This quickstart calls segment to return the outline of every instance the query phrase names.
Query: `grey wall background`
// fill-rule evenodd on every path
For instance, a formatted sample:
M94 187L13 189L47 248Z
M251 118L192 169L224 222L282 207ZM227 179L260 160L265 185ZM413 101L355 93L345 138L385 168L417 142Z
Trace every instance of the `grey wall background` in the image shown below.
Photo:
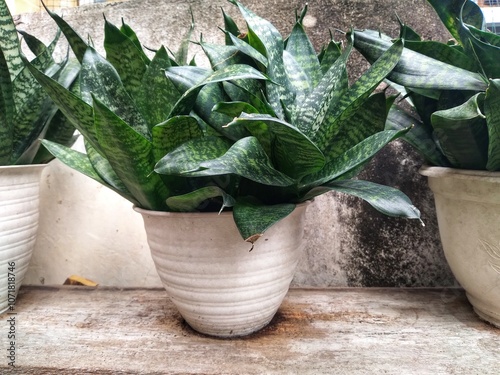
M422 159L406 145L400 142L394 142L377 156L359 177L399 188L407 194L421 211L425 227L417 221L384 217L360 200L339 194L328 194L317 199L308 210L305 251L292 285L307 287L348 286L446 286L454 284L454 280L442 253L437 226L432 195L425 179L418 174ZM202 33L206 41L222 40L222 33L217 29L222 26L221 6L238 21L238 10L226 0L130 0L123 2L93 5L61 11L64 17L82 36L90 35L98 50L102 51L103 15L112 23L119 25L122 19L134 29L144 45L155 48L163 44L174 50L190 22L189 9L192 9L196 24L196 37ZM395 14L421 33L422 37L443 40L449 37L425 0L309 0L307 30L317 48L328 41L329 30L333 30L338 41L344 37L334 30L347 30L351 27L380 29L397 37L399 26ZM304 1L272 0L242 0L243 4L270 21L286 36L291 29L295 19L295 11L304 5ZM50 40L55 28L52 20L44 13L19 16L20 26L46 41ZM350 77L354 80L368 65L355 52L350 62Z

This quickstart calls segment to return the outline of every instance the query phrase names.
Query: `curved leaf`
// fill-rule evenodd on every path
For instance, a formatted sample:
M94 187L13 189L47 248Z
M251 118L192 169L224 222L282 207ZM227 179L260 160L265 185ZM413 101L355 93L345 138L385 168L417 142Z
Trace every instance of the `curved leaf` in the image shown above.
M489 137L488 160L486 168L491 171L500 171L500 79L490 80L490 84L486 92L484 104L484 110L488 126Z
M488 128L484 116L481 112L480 108L480 104L484 99L484 93L478 93L465 103L459 106L445 110L437 111L432 114L431 120L435 135L444 154L455 168L474 169L485 169L488 157Z
M263 144L268 142L269 132L272 142L271 149L273 160L280 171L293 178L299 180L304 176L320 170L325 165L325 159L322 152L318 148L309 138L298 129L288 123L267 115L251 114L242 113L240 117L234 119L228 126L244 126Z
M80 76L80 87L82 99L89 104L92 104L92 97L96 98L125 122L129 124L136 131L148 139L151 139L149 128L145 120L136 107L135 104L123 85L116 69L93 48L89 46L83 58Z
M306 200L323 193L331 190L340 192L355 196L368 202L373 207L380 212L386 215L396 217L403 217L413 219L420 219L420 211L414 206L409 198L403 193L397 189L383 185L361 180L345 180L343 181L330 182L319 187L313 189L302 199Z
M153 173L154 159L151 142L136 131L116 115L95 97L93 97L95 114L95 127L100 146L111 166L128 190L140 204L142 208L153 210L166 210L166 205L165 201L169 193L168 189L157 174Z
M214 159L220 157L229 149L231 145L229 141L223 138L214 136L204 136L206 137L195 138L187 141L166 155L157 162L154 169L156 173L167 175L180 175L189 176L193 172L200 170L200 163L204 161Z
M277 222L292 213L296 206L292 203L273 205L264 205L251 201L251 200L239 199L233 209L233 217L240 233L245 240L253 244L262 236L264 232Z
M232 197L223 190L217 186L207 186L188 193L177 196L172 196L167 199L167 204L172 211L187 212L197 211L197 210L202 203L212 198L222 197L222 202L220 210L221 211L226 207L233 207L236 201Z

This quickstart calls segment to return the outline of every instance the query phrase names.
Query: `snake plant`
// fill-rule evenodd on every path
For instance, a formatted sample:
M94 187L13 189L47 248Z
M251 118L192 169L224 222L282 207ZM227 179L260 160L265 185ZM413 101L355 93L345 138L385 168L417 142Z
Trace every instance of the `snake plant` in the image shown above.
M455 168L500 171L500 36L486 30L481 9L473 1L455 0L428 0L453 38L452 42L444 43L424 40L410 27L401 23L400 36L405 38L405 47L399 63L388 77L389 83L402 93L418 115L395 105L389 116L388 127L392 129L415 124L414 129L403 137L426 158L430 164ZM389 37L369 30L355 32L355 47L371 62L373 62L393 44Z
M80 93L75 95L35 68L30 69L63 112L84 136L87 150L84 154L48 141L43 142L62 161L111 188L135 204L146 209L172 211L217 211L230 208L243 239L253 243L269 227L290 213L298 204L330 190L345 192L364 199L387 215L419 218L419 213L405 194L396 189L351 178L386 144L408 131L383 129L393 98L372 92L398 62L403 44L398 42L362 77L349 88L347 80L347 60L352 49L352 39L344 50L333 40L317 55L302 26L305 11L300 15L290 36L285 41L275 27L237 2L233 2L247 20L248 30L243 36L230 15L224 13L226 43L218 45L199 42L211 63L211 68L198 67L184 59L186 43L174 57L162 45L150 60L133 31L126 23L119 28L106 21L104 46L106 59L84 42L63 19L49 12L66 36L82 66L80 76Z
M16 27L5 0L0 0L0 165L9 165L45 163L51 160L53 156L40 146L40 138L50 139L70 146L75 141L74 128L66 119L51 100L37 80L32 76L22 58L21 43ZM77 64L68 59L58 63L54 61L52 55L60 34L59 32L52 42L47 46L30 34L19 31L34 57L31 64L56 79L65 87L70 87L77 76L79 68Z

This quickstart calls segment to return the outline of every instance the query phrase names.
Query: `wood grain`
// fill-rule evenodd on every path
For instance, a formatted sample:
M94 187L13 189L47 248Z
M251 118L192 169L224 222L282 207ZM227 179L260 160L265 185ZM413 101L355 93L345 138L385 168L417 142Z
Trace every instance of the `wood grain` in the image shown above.
M60 287L22 287L16 306L16 369L8 368L5 354L1 356L0 373L27 374L322 374L500 374L500 331L478 319L460 289L361 289L353 288L331 289L292 289L272 323L261 332L245 338L228 340L214 339L196 333L184 323L162 289L119 289L64 286ZM2 353L6 352L8 314L0 317L5 333L0 340Z

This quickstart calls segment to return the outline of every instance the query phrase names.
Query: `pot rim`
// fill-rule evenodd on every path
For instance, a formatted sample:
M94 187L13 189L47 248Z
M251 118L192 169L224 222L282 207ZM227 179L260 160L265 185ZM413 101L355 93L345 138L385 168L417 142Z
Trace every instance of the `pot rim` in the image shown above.
M0 170L3 169L3 170L12 169L36 169L40 168L42 169L48 166L48 164L24 164L22 165L0 165Z
M133 210L143 215L160 216L168 217L175 216L179 217L182 216L196 217L219 216L227 216L232 215L233 211L224 211L220 212L216 211L201 212L203 211L189 212L182 212L162 211L158 211L146 209L133 205ZM296 204L296 208L303 207L307 206L313 202L313 200L309 200L304 202L298 203Z
M493 172L484 170L473 170L444 167L424 165L419 169L419 173L424 176L436 178L450 177L454 178L467 179L473 179L473 178L492 181L500 182L500 171Z

